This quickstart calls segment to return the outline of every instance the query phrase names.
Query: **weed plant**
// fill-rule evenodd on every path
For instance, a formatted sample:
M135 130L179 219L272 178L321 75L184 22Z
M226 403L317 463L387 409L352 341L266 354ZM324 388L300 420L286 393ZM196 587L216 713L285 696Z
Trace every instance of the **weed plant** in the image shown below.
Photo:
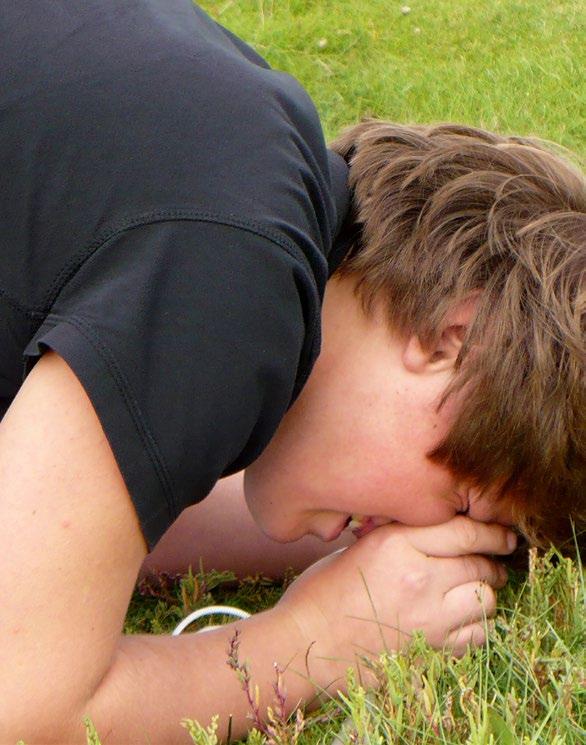
M510 584L499 593L499 610L484 647L470 651L459 660L432 649L417 634L408 648L399 653L387 652L378 659L363 660L378 681L378 688L365 690L354 672L348 671L349 692L309 715L300 710L286 718L282 713L286 694L276 665L273 703L267 717L254 704L254 673L238 655L238 638L226 652L226 660L243 686L243 699L248 699L252 730L245 742L249 745L380 745L387 743L402 745L579 745L586 742L586 587L582 564L560 556L553 550L541 557L531 552L528 572L512 572ZM211 603L239 605L252 611L272 606L292 577L279 584L258 576L236 583L231 574L200 571L182 578L154 577L136 589L124 631L167 633L190 611ZM195 745L217 745L216 722L182 721ZM88 745L100 745L99 735L87 721Z

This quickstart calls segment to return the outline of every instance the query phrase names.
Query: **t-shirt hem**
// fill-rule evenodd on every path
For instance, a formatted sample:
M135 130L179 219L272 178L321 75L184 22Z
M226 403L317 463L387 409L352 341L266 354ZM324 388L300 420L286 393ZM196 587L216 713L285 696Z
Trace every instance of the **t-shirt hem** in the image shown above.
M117 462L135 508L144 537L150 549L155 545L167 528L178 516L170 476L151 433L142 419L138 406L134 401L121 371L109 351L95 336L95 332L79 319L64 319L50 314L22 353L25 358L41 357L44 349L52 349L65 360L80 381L93 405ZM141 447L132 447L133 459L119 458L118 454L128 450L128 444L136 442L138 437ZM26 366L25 374L33 367L29 362Z

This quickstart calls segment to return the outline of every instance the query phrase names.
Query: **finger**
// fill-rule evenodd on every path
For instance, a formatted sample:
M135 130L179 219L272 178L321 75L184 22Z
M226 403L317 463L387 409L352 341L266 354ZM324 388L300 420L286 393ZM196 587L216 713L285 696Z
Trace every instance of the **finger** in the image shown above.
M511 553L516 546L517 538L516 534L504 526L494 523L482 523L463 516L456 516L451 520L439 525L417 528L401 526L400 530L414 547L425 554L441 557L451 557L469 554L486 554L505 555Z
M444 649L447 653L451 654L456 657L462 657L467 652L469 647L475 647L484 645L486 643L487 633L489 629L489 624L479 622L460 627L450 632L446 638Z
M501 563L481 555L470 555L443 559L432 559L440 562L440 568L442 572L442 579L445 583L446 593L457 586L475 582L484 582L496 589L500 589L507 583L508 573L506 569Z
M491 586L483 582L471 582L454 588L445 594L442 612L450 628L455 629L468 624L480 622L484 619L494 616L496 612L496 595Z

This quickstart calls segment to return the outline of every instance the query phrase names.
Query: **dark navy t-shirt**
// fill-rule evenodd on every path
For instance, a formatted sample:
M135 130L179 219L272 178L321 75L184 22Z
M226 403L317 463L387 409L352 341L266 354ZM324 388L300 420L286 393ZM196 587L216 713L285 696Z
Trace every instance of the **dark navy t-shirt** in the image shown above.
M151 547L184 508L204 498L219 477L245 467L259 455L306 380L319 350L319 315L332 243L347 210L346 165L327 149L312 102L291 77L273 70L252 50L186 0L89 0L67 2L10 0L1 4L0 153L0 399L5 410L40 353L52 348L68 362L89 395L112 448L136 508L146 540Z

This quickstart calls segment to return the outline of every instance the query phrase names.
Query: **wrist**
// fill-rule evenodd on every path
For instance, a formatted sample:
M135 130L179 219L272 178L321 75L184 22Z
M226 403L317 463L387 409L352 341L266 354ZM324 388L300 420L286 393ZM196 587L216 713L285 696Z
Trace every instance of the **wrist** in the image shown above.
M318 698L317 705L322 694L326 694L328 699L339 690L346 691L346 670L355 661L348 659L341 659L336 653L336 649L340 647L333 641L331 627L321 612L317 611L318 622L310 617L310 608L297 608L293 603L280 603L272 609L279 624L286 634L293 647L297 650L291 665L296 672L304 676L313 689L314 696Z

